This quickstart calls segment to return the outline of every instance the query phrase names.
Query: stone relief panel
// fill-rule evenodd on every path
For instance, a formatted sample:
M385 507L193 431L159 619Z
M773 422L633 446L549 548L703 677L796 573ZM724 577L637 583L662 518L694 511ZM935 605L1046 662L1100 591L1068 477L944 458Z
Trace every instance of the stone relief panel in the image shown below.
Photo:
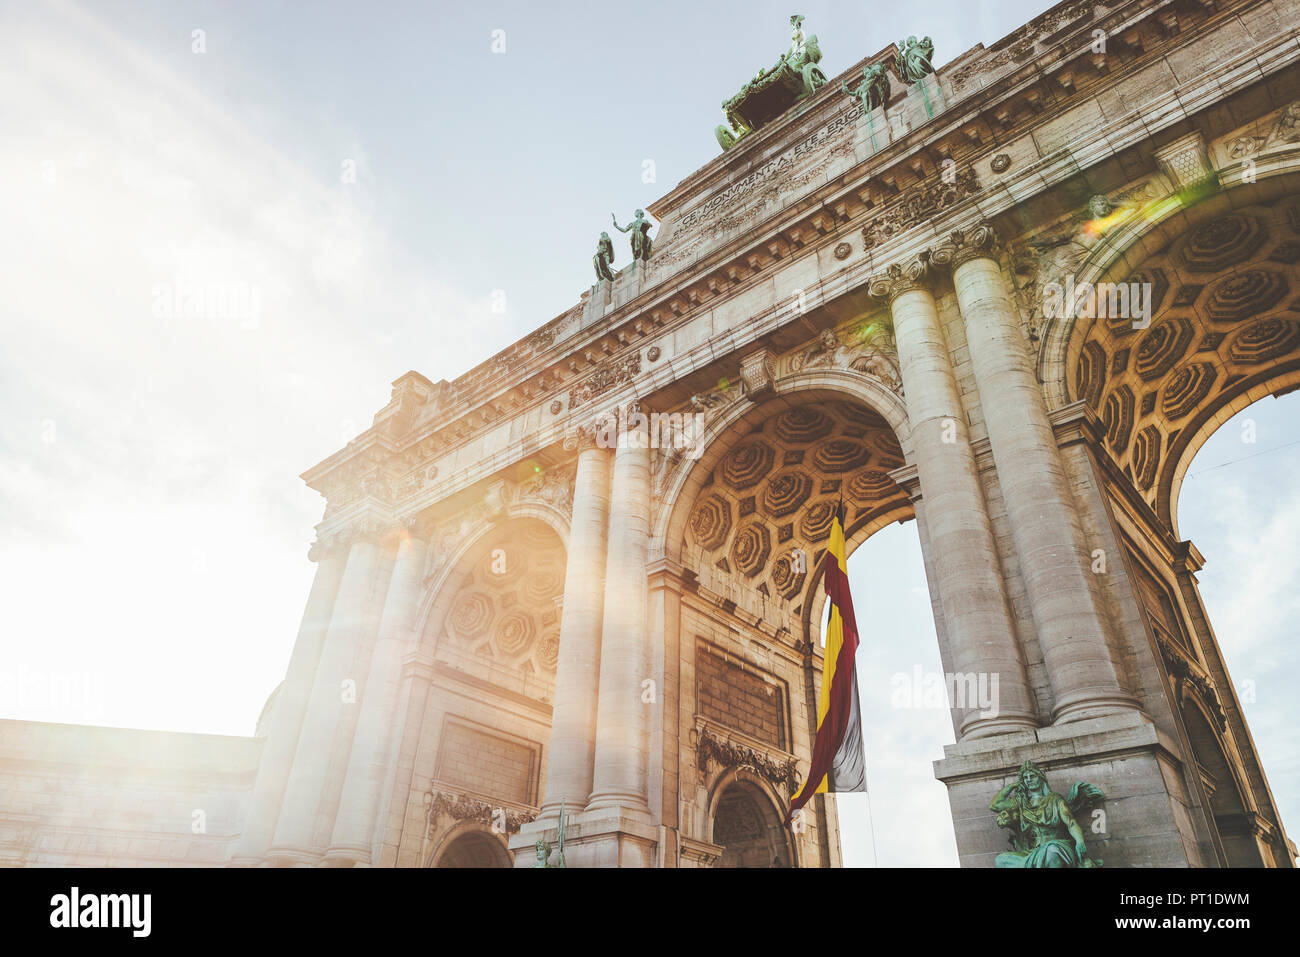
M1300 99L1262 117L1256 122L1243 127L1215 140L1210 144L1209 153L1216 167L1223 168L1250 160L1258 161L1267 155L1293 147L1300 142Z
M815 340L782 357L778 364L781 374L792 374L819 369L847 369L875 379L900 397L904 394L892 327L887 318L864 319L838 328L823 330Z
M1083 342L1072 380L1076 398L1085 399L1098 413L1105 428L1105 447L1151 505L1156 507L1161 487L1171 481L1176 462L1170 460L1179 436L1187 429L1198 430L1207 413L1236 391L1234 387L1248 379L1256 381L1277 364L1300 360L1300 288L1294 263L1300 259L1300 196L1293 195L1273 205L1246 207L1200 223L1143 262L1127 281L1145 281L1158 276L1164 288L1153 288L1154 310L1149 329L1134 328L1134 322L1081 318Z

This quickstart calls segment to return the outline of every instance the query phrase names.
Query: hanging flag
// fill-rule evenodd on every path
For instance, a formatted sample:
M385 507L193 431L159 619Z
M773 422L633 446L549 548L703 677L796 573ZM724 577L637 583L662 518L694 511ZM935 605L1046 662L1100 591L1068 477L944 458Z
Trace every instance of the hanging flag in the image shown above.
M832 526L828 550L825 556L824 584L830 603L818 712L818 720L809 773L801 789L792 799L785 823L816 793L836 793L866 790L865 756L862 736L855 662L859 639L847 575L846 549L844 537L844 507L841 501Z

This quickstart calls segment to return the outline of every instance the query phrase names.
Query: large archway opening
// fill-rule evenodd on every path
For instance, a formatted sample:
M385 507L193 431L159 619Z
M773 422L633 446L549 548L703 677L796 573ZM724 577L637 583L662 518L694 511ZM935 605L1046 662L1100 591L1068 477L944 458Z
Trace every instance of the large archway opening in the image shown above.
M1178 528L1206 557L1205 567L1196 575L1199 593L1230 672L1234 693L1244 715L1284 826L1295 827L1300 818L1300 756L1295 747L1293 697L1290 693L1290 677L1300 673L1300 646L1294 639L1300 612L1300 493L1300 391L1275 399L1260 400L1239 412L1211 435L1188 466L1177 503ZM1242 858L1250 858L1254 850L1233 825L1243 812L1241 791L1230 774L1222 783L1214 779L1210 799ZM1216 734L1216 714L1196 724L1203 743L1197 750L1222 765L1222 745Z
M1197 541L1182 521L1190 512L1180 504L1190 483L1249 459L1258 442L1257 426L1248 429L1263 398L1286 395L1300 386L1300 291L1295 263L1300 262L1300 194L1291 180L1281 177L1251 192L1219 193L1178 217L1157 224L1099 279L1143 286L1152 306L1149 326L1130 315L1081 316L1073 322L1067 365L1067 398L1084 401L1100 418L1104 469L1122 524L1126 564L1188 758L1186 781L1209 824L1217 858L1229 866L1263 866L1288 858L1275 796L1263 772L1262 752L1248 728L1236 671L1268 668L1263 658L1226 664L1235 642L1221 642L1212 621L1233 627L1232 599L1224 595L1225 613L1217 613L1202 596L1199 575L1203 562L1222 562L1215 549L1230 550L1234 534L1219 519L1236 505L1236 528L1249 524L1262 539L1270 534L1254 520L1291 494L1291 474L1272 473L1251 492L1229 480L1212 499L1199 494L1214 478L1197 488L1199 525L1210 533ZM1217 466L1201 465L1199 455L1215 435ZM1286 566L1293 537L1271 557L1274 565ZM1292 430L1281 427L1274 448L1285 448ZM1263 574L1257 549L1244 562ZM1261 593L1251 582L1238 582L1256 597ZM1263 601L1288 600L1275 592Z
M527 505L508 501L494 509L482 508L435 531L420 643L427 686L410 696L400 749L417 756L408 770L402 841L422 858L433 847L432 866L463 867L511 866L506 837L538 813L543 793L559 647L560 607L566 572L562 526L529 512Z
M693 668L697 739L724 740L699 751L700 783L708 788L726 768L710 759L758 752L777 765L793 754L804 769L815 729L826 608L821 569L836 507L844 501L849 568L864 644L859 669L869 780L876 802L876 838L884 831L888 849L876 848L866 795L853 794L814 798L807 808L809 832L795 837L799 864L834 862L853 866L956 863L955 843L945 787L933 778L932 763L953 733L925 568L911 500L891 473L905 465L900 439L883 415L849 387L810 382L743 410L721 423L679 496L681 558L713 605L684 613L682 643L695 642ZM713 830L722 855L715 866L759 856L757 837L740 839L744 851L730 851ZM738 835L744 820L756 827L763 817L737 792L734 816ZM933 837L920 852L894 837L920 828ZM747 677L727 681L718 660L728 660ZM778 781L779 803L789 802L791 781Z
M934 777L932 763L955 738L931 599L916 521L886 526L858 545L848 558L849 578L861 634L857 665L862 727L869 792L835 795L844 866L958 866L958 858L947 787ZM828 608L820 616L822 635L826 627Z

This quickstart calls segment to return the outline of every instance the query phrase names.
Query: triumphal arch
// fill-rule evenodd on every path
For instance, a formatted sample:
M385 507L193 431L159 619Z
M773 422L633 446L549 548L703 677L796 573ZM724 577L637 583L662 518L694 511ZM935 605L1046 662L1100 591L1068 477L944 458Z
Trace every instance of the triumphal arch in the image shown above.
M797 828L781 826L785 807L808 770L821 668L821 559L841 500L849 552L890 522L917 522L945 670L962 679L997 677L995 708L953 699L955 737L934 772L947 785L961 863L989 867L1008 846L1007 790L1028 761L1056 792L1082 780L1099 796L1084 824L1088 856L1106 866L1292 866L1294 857L1197 587L1202 555L1178 534L1178 488L1190 459L1216 426L1250 403L1300 385L1300 12L1290 0L1067 0L990 47L976 46L933 71L929 40L912 38L862 58L840 78L821 73L822 51L869 53L854 37L821 37L794 17L789 50L727 101L717 156L632 221L633 262L613 269L616 234L599 242L594 272L576 255L575 287L596 278L572 308L453 382L403 374L370 428L303 476L327 501L311 556L318 568L286 678L267 709L267 736L235 864L555 866L562 810L566 866L833 866L841 862L834 798L815 797Z

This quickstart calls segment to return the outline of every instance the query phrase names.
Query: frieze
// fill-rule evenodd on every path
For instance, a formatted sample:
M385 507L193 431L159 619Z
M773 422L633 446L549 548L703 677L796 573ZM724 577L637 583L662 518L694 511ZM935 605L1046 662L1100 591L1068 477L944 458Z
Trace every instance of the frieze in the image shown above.
M973 167L968 166L949 179L943 176L909 190L899 203L871 221L862 230L865 249L871 249L905 230L921 223L954 206L963 200L978 193L981 187Z
M590 375L570 391L568 407L573 409L609 391L632 381L641 372L641 355L638 350L623 357L612 358L603 363Z
M822 146L846 128L854 125L864 112L859 104L845 111L819 128L795 145L734 184L715 194L684 217L676 226L673 235L674 240L706 221L717 213L740 200L771 180L793 170L796 161Z

